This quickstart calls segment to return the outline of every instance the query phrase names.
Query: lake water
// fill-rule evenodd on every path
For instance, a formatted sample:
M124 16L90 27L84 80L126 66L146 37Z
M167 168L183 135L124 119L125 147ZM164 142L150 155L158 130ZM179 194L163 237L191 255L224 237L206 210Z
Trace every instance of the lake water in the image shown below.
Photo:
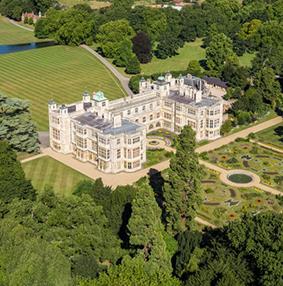
M3 54L5 54L17 52L34 49L46 47L53 46L55 45L55 42L50 41L48 42L42 42L34 43L36 42L23 44L9 45L0 45L0 55Z

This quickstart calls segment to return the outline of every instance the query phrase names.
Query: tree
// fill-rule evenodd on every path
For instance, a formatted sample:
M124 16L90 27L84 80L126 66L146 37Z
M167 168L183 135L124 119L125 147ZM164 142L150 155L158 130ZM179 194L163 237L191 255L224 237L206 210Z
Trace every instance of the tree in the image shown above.
M119 20L115 21L111 21L101 26L100 25L99 31L96 37L96 39L101 48L102 51L105 56L111 58L115 58L119 56L119 49L121 45L122 42L127 39L131 40L134 37L135 33L134 31L127 20Z
M166 214L167 228L168 232L173 233L173 234L180 231L193 224L193 220L196 214L197 209L202 201L201 181L202 173L198 160L198 156L195 152L196 141L195 143L195 133L189 126L185 126L182 130L180 135L178 136L176 144L176 153L170 161L170 168L168 172L168 179L164 185L164 194Z
M126 67L126 73L131 74L139 74L141 71L140 63L139 63L138 59L135 54L128 60Z
M206 63L208 68L212 74L218 76L223 70L226 61L229 60L235 62L236 56L234 52L233 53L233 48L231 39L226 36L222 33L214 35L206 51Z
M181 35L180 35L183 40L189 42L193 41L198 37L203 37L205 34L207 29L207 25L204 19L205 19L203 10L200 7L196 6L191 7L189 6L185 6L181 11L180 15L182 23L182 28Z
M278 107L282 107L283 101L283 95L282 95L279 82L276 80L276 76L272 68L265 67L260 70L256 75L254 81L254 85L257 92L264 100L266 102L271 105L272 108Z
M153 191L145 179L141 179L139 182L139 189L137 192L132 204L132 214L128 223L128 227L130 234L130 244L135 247L142 256L144 260L151 263L151 269L154 270L162 269L171 272L171 266L170 257L166 248L166 244L163 237L164 227L161 221L161 210L155 200Z
M170 32L165 32L161 37L155 53L156 57L161 59L165 59L169 57L175 56L177 53L178 49L180 46L179 40L176 35Z
M121 67L126 67L129 61L134 55L132 51L132 43L130 39L126 39L121 42L121 43L113 62L116 66Z
M196 60L191 60L188 65L187 69L187 73L188 73L197 77L201 77L202 75L202 69L198 61Z
M17 161L16 154L12 149L7 142L0 141L0 199L6 203L11 201L15 198L25 199L29 199L34 200L36 195L35 191L32 186L29 180L26 180L24 172L21 166L20 162Z
M237 87L244 89L248 84L249 72L247 68L241 66L236 62L232 61L228 59L225 64L223 68L222 75L222 79L229 84L229 86L236 88Z
M29 110L29 106L27 102L22 100L9 98L0 94L0 140L7 140L13 149L17 151L26 152L30 153L39 151L38 135L36 131L35 125L33 124Z
M220 131L221 135L225 135L230 132L232 128L232 124L231 120L227 119L229 120L227 120L222 124L221 129Z
M71 273L70 264L68 260L60 251L56 246L49 243L42 239L33 236L29 229L26 228L11 219L1 219L0 224L0 281L2 285L13 285L17 286L24 285L32 285L36 286L47 285L66 286L71 285Z
M151 42L147 34L143 32L138 32L136 36L133 39L133 51L136 55L139 61L144 64L150 62L152 58L152 49Z
M140 6L138 6L130 11L128 18L131 25L136 32L144 31L148 35L150 39L152 44L159 41L160 38L167 29L168 24L167 23L167 18L163 9L156 9Z
M256 280L253 285L266 285L264 286L279 285L281 282L283 273L281 256L282 250L282 237L279 236L283 233L282 215L274 212L264 212L256 215L249 214L243 215L242 220L236 221L224 228L224 236L227 240L227 244L238 253L241 253L242 257L246 258L250 267L254 271Z
M93 40L94 21L89 13L85 11L73 8L65 11L61 12L58 24L58 28L55 33L55 39L59 44L72 45L79 45L84 43L91 44Z
M169 272L151 270L148 265L148 262L144 261L143 257L139 256L134 258L128 256L123 259L122 264L109 268L108 273L101 273L98 279L90 281L86 280L82 280L79 282L79 286L104 286L108 285L115 286L123 285L132 286L146 286L144 285L157 286L161 285L164 286L179 286L180 282L175 278L173 278Z
M120 247L120 242L116 235L111 232L107 219L104 214L102 207L95 204L93 200L89 195L75 196L67 198L60 198L56 197L53 191L47 189L37 195L37 199L33 204L23 203L18 200L14 200L9 207L9 216L19 222L24 226L30 228L32 232L36 234L43 239L58 247L71 263L72 270L78 275L86 277L88 274L91 277L105 268L105 262L108 265L115 264L121 256L123 251ZM87 269L83 269L77 265L82 262L89 265ZM90 266L98 266L91 271Z

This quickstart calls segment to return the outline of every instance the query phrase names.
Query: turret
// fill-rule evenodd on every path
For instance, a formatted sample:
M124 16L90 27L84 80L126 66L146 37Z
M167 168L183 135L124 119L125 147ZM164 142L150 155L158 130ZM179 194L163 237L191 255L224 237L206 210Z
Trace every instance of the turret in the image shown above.
M82 99L83 103L89 103L91 99L90 98L90 94L86 91L85 91L82 96Z
M53 100L49 100L48 104L48 108L50 111L55 110L57 109L57 105L56 102L52 99Z

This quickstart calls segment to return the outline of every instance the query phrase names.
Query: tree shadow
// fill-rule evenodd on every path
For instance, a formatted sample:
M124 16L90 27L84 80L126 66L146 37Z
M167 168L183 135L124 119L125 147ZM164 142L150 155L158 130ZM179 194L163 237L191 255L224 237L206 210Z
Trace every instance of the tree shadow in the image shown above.
M165 223L165 211L164 202L163 189L165 181L163 177L162 176L161 172L155 169L151 168L148 173L150 186L151 186L155 194L156 201L158 205L162 211L162 216L161 218L163 223Z
M283 142L283 126L280 126L274 129L274 131L275 135L281 137L279 140L281 142Z
M124 210L122 214L122 223L120 228L118 234L121 240L122 240L121 247L125 249L129 249L130 245L130 241L129 243L130 237L127 226L132 213L132 205L131 203L127 203L124 208Z

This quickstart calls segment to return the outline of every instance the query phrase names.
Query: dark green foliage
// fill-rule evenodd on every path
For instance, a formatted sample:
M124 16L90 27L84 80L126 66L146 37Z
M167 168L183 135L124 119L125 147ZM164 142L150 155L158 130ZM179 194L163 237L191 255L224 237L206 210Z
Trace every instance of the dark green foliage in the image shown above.
M202 75L202 69L198 61L194 60L193 60L189 62L187 69L187 73L188 73L197 77L201 77Z
M221 135L224 135L230 132L232 128L232 124L231 119L230 121L229 119L225 121L221 127L221 131L220 129Z
M16 160L16 153L12 149L7 142L0 141L0 199L6 203L11 201L15 198L24 199L29 199L34 200L36 195L34 190L30 182L25 179L25 175L20 163Z
M79 286L114 286L118 285L139 286L144 286L148 285L153 286L180 286L180 282L175 278L172 277L170 273L162 270L156 270L151 268L151 264L145 261L142 256L138 256L134 258L127 256L123 260L121 264L110 268L107 272L100 275L99 279L90 281L84 280L80 281Z
M212 75L216 75L218 76L223 70L225 62L228 60L235 62L236 56L233 50L232 42L230 38L228 38L225 34L221 33L219 34L214 35L206 51L206 64Z
M133 51L136 55L140 62L144 64L150 62L152 57L152 49L151 42L149 38L146 33L142 32L139 32L133 39Z
M84 181L79 184L75 190L74 194L80 196L87 194L91 196L96 204L102 206L105 214L108 220L109 226L113 233L120 236L125 237L125 226L127 223L130 216L131 206L132 201L135 195L136 191L134 187L130 186L117 187L113 192L110 187L104 186L101 179L97 179L95 182L89 181Z
M263 68L257 73L255 77L254 84L256 90L259 96L266 102L271 105L272 108L281 107L283 106L283 95L282 95L279 82L276 80L276 76L272 68Z
M128 61L126 67L126 73L131 74L139 74L141 71L140 63L136 55L134 55L136 54L132 55L130 59Z
M177 35L171 32L165 32L161 37L155 53L156 57L161 59L165 59L169 57L175 56L177 53L178 48L181 46L180 43L179 38L178 40Z
M71 285L71 277L70 264L68 260L55 245L47 242L39 237L35 237L30 231L29 229L19 224L14 219L2 219L0 222L0 283L3 285L10 285L17 286L28 285L39 286L46 285L67 286Z
M117 52L113 62L116 66L121 67L126 67L130 58L134 56L133 52L132 51L132 43L130 39L125 39L124 41L120 43L120 46Z
M168 180L164 186L164 194L166 214L167 229L169 233L173 233L174 234L193 224L193 220L196 214L196 211L202 201L201 181L202 175L201 168L198 161L198 157L195 151L196 144L194 131L189 126L185 126L182 130L181 133L177 139L176 146L176 153L170 161L170 168L168 174Z
M33 234L57 246L62 252L71 262L72 269L78 274L86 276L90 274L93 278L94 273L104 269L103 262L114 263L119 259L121 255L120 242L108 227L108 222L101 206L97 206L91 198L87 195L82 195L82 197L75 196L61 199L56 197L51 190L46 190L39 194L35 203L26 203L24 204L19 201L14 201L10 206L8 216L18 221L23 225L31 230ZM96 260L97 266L93 273L89 268L80 273L81 269L78 265L78 261L86 263L87 260L92 266L96 265L94 260Z
M223 70L222 75L223 81L228 82L231 87L239 87L243 89L247 86L248 82L249 73L246 67L241 67L238 63L231 61L228 60L225 64Z
M0 140L7 140L14 150L18 151L31 153L39 151L39 146L38 137L35 126L32 121L29 110L29 106L27 102L22 100L9 98L0 94Z
M20 20L23 12L32 12L32 11L37 13L40 11L44 14L50 7L54 7L58 4L57 0L1 0L0 3L0 13L4 16L17 20Z

